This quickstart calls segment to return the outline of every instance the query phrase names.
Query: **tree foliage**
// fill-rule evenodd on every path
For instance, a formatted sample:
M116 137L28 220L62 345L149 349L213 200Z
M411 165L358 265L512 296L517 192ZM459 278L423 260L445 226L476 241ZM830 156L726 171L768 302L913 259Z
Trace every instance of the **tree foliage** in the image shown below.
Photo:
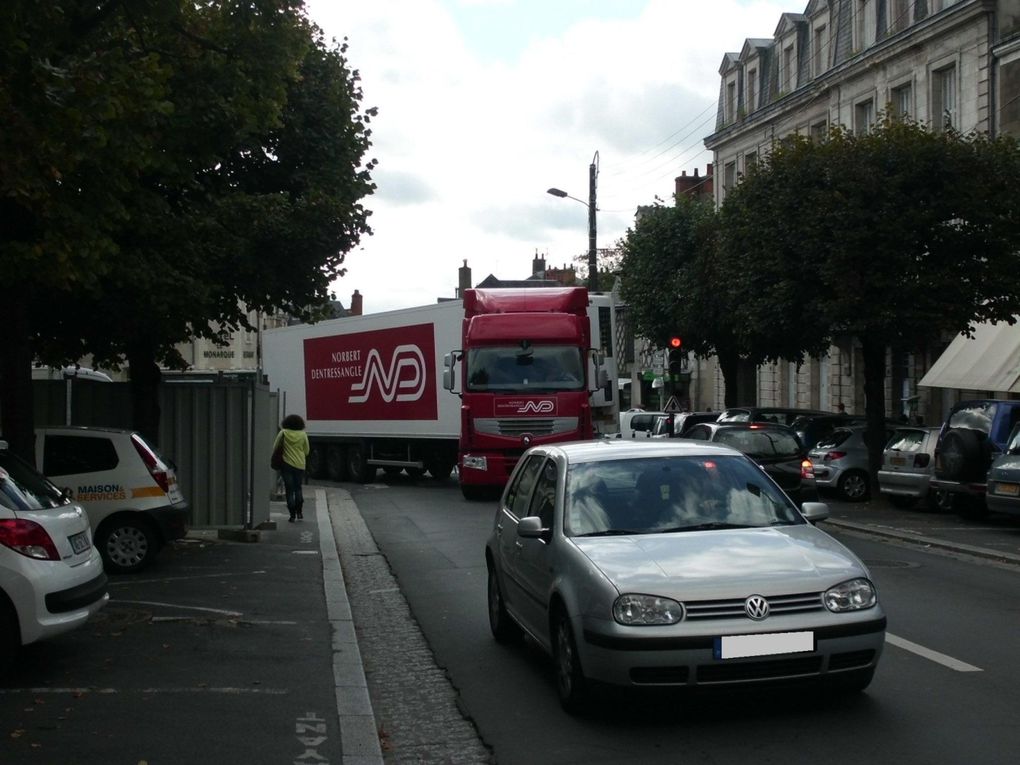
M758 349L769 359L825 352L833 338L855 336L863 351L867 414L875 437L870 444L873 469L881 458L880 426L885 410L885 363L887 347L914 349L940 337L969 329L978 321L1012 321L1020 311L1020 284L1011 275L1017 270L1020 235L1020 150L1012 139L932 131L914 122L886 119L862 136L838 127L821 143L797 136L781 142L727 194L722 210L722 254L731 273L745 276L730 283L743 346Z
M343 257L370 229L362 199L372 192L369 122L374 110L362 110L358 74L348 68L342 45L327 44L305 15L300 0L222 0L198 4L169 0L92 4L65 0L17 1L4 13L1 105L17 116L17 129L0 137L4 157L23 158L1 165L5 219L18 223L0 228L0 276L17 273L22 283L26 336L35 342L27 354L55 364L89 354L110 367L128 360L134 392L136 426L151 434L159 418L154 407L160 364L182 366L173 346L196 336L217 338L246 324L246 309L285 311L309 319L328 298L329 283L343 273ZM25 368L26 349L3 351L3 411L23 410L24 392L8 383Z

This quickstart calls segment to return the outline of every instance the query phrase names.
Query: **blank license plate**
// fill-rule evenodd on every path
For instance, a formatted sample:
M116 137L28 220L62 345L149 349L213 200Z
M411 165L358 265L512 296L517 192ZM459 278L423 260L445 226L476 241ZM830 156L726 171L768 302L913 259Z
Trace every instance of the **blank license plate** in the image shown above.
M904 466L906 463L906 459L903 457L892 456L894 457L890 457L890 464L898 466Z
M812 630L802 632L788 632L716 637L714 653L716 659L729 659L815 651L815 639Z
M83 531L68 538L74 552L77 554L81 553L89 549L90 543L87 531Z
M1011 483L1007 483L997 482L995 488L995 493L997 494L1011 496L1017 496L1020 492L1020 485Z

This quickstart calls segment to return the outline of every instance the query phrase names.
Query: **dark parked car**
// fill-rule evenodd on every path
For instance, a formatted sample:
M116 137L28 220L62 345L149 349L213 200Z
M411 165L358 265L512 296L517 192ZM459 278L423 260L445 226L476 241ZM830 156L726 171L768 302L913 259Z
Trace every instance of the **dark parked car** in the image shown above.
M966 517L982 517L989 511L986 501L986 481L988 472L994 460L1005 451L1009 437L1014 427L1020 420L1020 400L979 399L958 402L950 411L942 427L936 447L934 475L931 481L932 488L949 492L953 497L956 511Z
M797 417L807 415L824 415L829 413L818 410L784 407L772 407L743 406L725 409L717 418L719 422L770 422L790 426Z
M771 423L715 423L698 423L688 431L685 438L718 443L737 449L757 462L799 507L805 502L817 501L818 495L812 465L803 446L789 427Z
M814 447L818 442L830 434L838 427L843 427L853 425L861 425L866 423L866 417L843 414L833 414L810 414L797 416L790 425L797 434L802 443L809 449Z

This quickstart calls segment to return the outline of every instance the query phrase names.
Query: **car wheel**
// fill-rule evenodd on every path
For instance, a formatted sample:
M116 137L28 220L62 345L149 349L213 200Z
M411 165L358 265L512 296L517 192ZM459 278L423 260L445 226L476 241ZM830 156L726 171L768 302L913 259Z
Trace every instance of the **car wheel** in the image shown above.
M862 692L869 686L873 679L875 671L875 666L870 668L841 673L837 674L830 678L830 682L834 689L840 692L849 694Z
M149 565L159 549L159 543L149 524L144 521L128 516L122 516L114 519L100 528L97 534L96 545L103 559L105 568L109 573L122 574L137 572Z
M521 633L520 628L513 620L506 609L501 590L497 573L494 566L490 564L488 568L488 613L490 629L496 641L502 643L509 643L519 638Z
M5 676L21 646L20 631L16 614L13 607L0 592L0 677Z
M902 495L889 495L888 498L889 502L895 507L901 509L911 509L916 503L916 498Z
M585 710L587 699L587 683L582 670L570 621L562 606L554 612L552 643L558 695L562 706L568 713L575 713Z
M944 490L931 490L928 496L928 506L931 510L939 512L951 512L954 508L954 495Z
M856 470L846 472L839 480L838 485L839 492L845 500L852 502L858 502L866 500L869 496L870 488L868 475L862 471Z

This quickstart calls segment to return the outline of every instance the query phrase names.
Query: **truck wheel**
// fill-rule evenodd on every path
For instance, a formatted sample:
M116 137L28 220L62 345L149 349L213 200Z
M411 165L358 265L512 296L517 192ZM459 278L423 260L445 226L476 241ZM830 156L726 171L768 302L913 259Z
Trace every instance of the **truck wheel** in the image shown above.
M347 466L350 480L363 484L370 483L375 480L376 474L376 467L368 465L366 455L363 446L353 446L348 448L347 453Z
M343 447L333 445L326 448L326 456L325 463L327 476L330 481L341 482L348 480L347 470L346 457Z
M306 472L310 478L320 478L324 477L326 468L326 460L323 447L316 445L312 445L309 453L306 458Z
M433 478L440 481L448 479L453 471L454 463L448 461L436 460L426 462L426 468Z

